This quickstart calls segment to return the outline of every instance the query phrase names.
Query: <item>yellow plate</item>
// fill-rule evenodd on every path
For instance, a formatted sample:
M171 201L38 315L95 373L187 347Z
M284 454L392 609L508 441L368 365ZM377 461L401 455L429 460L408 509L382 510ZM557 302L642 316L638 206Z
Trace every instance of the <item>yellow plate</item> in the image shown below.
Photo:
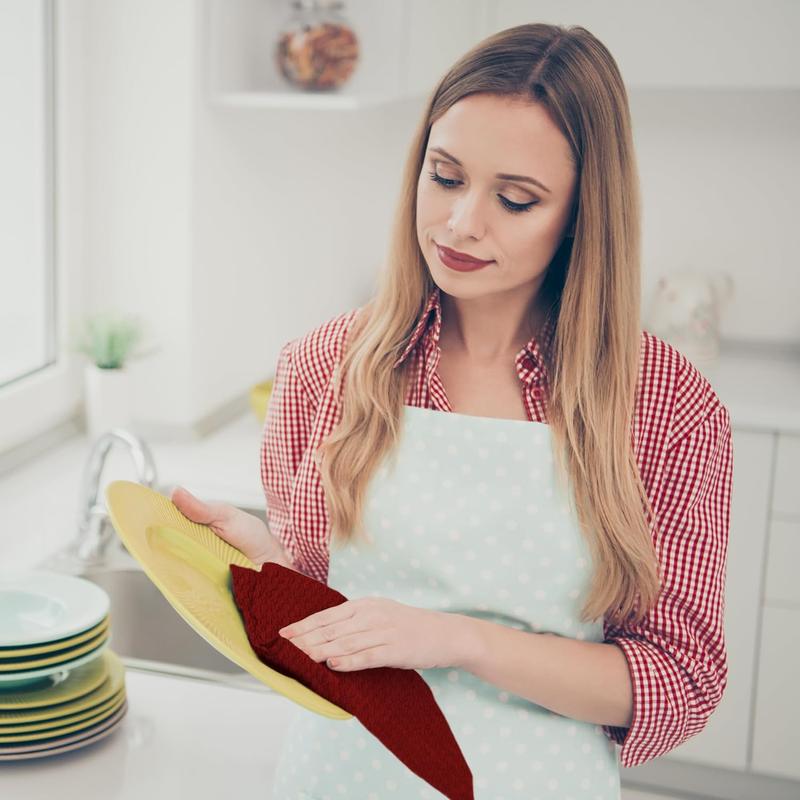
M125 688L125 669L121 660L112 650L107 650L95 660L75 669L63 683L51 689L42 689L31 692L20 691L16 694L20 702L15 705L7 703L0 705L0 725L24 724L53 719L77 713L105 702L116 695ZM73 679L73 675L87 669L82 676L76 677L88 687L82 694L73 694L77 689L63 691ZM40 694L47 700L35 707L26 702L31 700L28 695ZM6 693L0 693L0 700L8 700ZM91 668L95 675L88 674L87 668Z
M18 648L0 647L0 663L7 659L31 656L44 653L53 652L72 647L94 637L108 628L110 615L107 615L100 623L77 635L54 641L45 644Z
M123 686L114 696L83 711L39 721L27 723L4 724L0 726L0 735L7 734L18 734L49 729L73 724L98 715L107 710L118 707L118 701L125 698L126 694Z
M73 660L77 657L94 650L110 638L110 631L106 629L93 638L75 647L68 648L62 652L39 658L20 658L0 661L0 672L11 674L17 672L25 671L42 667L54 665Z
M231 564L256 570L261 569L207 526L198 524L186 518L166 496L133 481L117 480L110 482L105 491L106 504L114 527L130 553L141 565L145 573L174 608L193 629L220 652L260 681L305 708L332 719L350 719L352 715L296 680L273 669L259 659L249 643L240 612L233 598L230 569Z
M99 656L70 670L66 676L61 673L55 673L51 676L47 676L34 687L7 689L0 690L0 709L14 711L22 709L43 708L85 697L96 690L101 692L104 684L111 676L124 673L124 666L118 656L107 647Z
M69 725L65 725L41 731L24 734L0 735L0 744L24 743L62 736L66 734L89 728L96 725L113 714L126 700L124 691L114 702L109 709L93 714L85 720Z
M12 761L44 757L81 748L100 740L119 728L127 712L128 705L125 701L114 714L92 727L72 734L36 743L28 743L20 746L4 745L0 748L0 761Z

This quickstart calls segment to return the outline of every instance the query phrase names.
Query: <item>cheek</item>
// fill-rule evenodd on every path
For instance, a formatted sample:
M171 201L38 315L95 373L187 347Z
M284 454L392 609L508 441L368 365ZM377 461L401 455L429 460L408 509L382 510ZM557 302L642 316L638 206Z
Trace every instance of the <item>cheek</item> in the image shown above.
M510 215L504 212L504 216L499 218L494 227L494 234L498 241L502 243L502 248L506 258L515 263L524 263L528 261L542 248L547 235L539 222L525 214Z
M513 226L508 227L503 237L504 251L509 262L524 270L536 273L550 261L559 242L558 227L540 219L520 222Z
M417 189L416 204L418 218L427 214L431 204L431 198L428 189L420 179Z
M441 225L447 218L448 212L446 202L425 187L420 189L417 194L416 213L418 231L421 233L434 227Z

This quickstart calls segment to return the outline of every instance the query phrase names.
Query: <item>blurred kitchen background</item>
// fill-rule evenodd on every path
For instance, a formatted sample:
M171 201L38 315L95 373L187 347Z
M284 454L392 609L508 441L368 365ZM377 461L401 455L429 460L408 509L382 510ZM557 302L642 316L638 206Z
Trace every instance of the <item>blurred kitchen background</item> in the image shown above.
M584 25L609 47L629 89L643 200L643 327L672 342L706 374L731 412L734 429L734 495L729 553L726 626L730 686L705 731L662 758L622 772L627 797L800 798L800 689L800 581L800 301L800 54L800 4L791 0L672 2L561 0L347 0L337 9L294 8L283 0L0 0L0 84L4 110L0 141L0 441L0 568L32 568L79 539L98 576L101 553L113 534L102 509L103 486L117 478L140 480L166 493L178 483L207 500L229 503L265 518L258 454L269 385L281 345L324 321L365 302L383 265L407 148L430 91L451 63L481 38L512 25L537 21ZM115 648L131 665L153 662L173 671L234 678L241 672L175 617L172 652L146 649L153 638L131 610L159 598L145 579L104 577L119 619ZM282 73L276 55L281 38L326 22L350 48L350 64L331 64L332 89L301 82L312 57L326 57L322 38L285 50ZM112 322L95 328L94 351L76 343L99 315L135 321L141 336L127 350ZM102 364L98 348L115 331L119 359ZM174 613L166 603L153 616Z

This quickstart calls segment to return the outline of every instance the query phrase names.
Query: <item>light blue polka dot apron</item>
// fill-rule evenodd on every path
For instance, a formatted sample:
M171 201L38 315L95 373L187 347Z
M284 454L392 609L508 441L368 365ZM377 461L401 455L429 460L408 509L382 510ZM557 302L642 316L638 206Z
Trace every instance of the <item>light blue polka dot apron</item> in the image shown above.
M538 422L483 417L405 406L402 433L397 449L372 477L365 500L364 524L372 542L336 543L331 547L328 584L351 599L374 594L415 606L470 615L517 628L591 641L603 641L603 623L582 623L579 613L590 576L591 557L579 529L573 500L556 477L550 426ZM417 670L434 693L472 772L476 800L571 800L620 800L620 781L616 746L598 725L564 717L457 668ZM273 797L277 800L323 800L341 798L373 800L445 797L404 765L356 719L332 720L296 705L276 772Z

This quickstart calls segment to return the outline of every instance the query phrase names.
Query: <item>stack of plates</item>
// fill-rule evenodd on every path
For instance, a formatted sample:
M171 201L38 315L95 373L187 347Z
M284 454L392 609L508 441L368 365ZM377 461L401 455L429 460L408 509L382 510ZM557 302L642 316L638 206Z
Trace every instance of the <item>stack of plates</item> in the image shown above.
M73 576L39 571L20 573L0 573L0 761L42 757L75 749L93 743L114 731L127 711L123 663L109 648L110 630L109 597L100 587L88 580Z

